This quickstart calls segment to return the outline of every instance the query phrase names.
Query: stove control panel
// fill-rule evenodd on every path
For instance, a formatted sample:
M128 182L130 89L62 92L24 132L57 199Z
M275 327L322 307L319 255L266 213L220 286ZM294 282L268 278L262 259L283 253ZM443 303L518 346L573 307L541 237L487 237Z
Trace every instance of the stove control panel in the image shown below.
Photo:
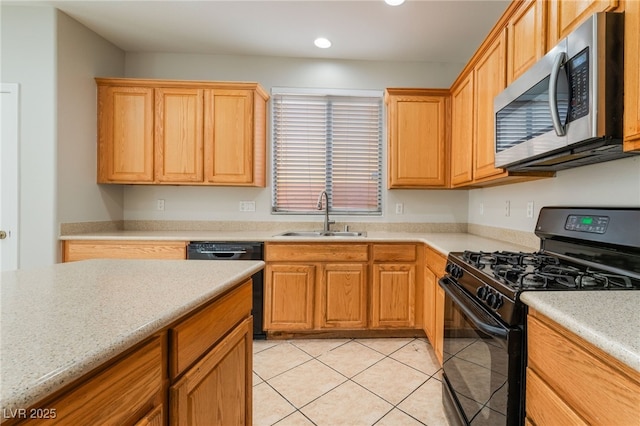
M485 286L477 289L476 296L481 300L488 306L492 309L495 310L499 309L503 304L503 300L502 295L497 292L489 286Z
M569 231L585 232L590 233L604 234L605 233L609 223L609 216L580 215L569 215L565 224L565 229Z

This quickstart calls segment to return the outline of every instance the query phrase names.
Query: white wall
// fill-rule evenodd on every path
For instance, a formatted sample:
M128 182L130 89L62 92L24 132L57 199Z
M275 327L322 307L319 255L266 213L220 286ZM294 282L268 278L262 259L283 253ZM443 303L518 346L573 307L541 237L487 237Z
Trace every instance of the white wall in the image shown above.
M20 269L48 265L60 261L59 226L60 222L120 220L123 214L123 191L121 187L100 188L96 183L96 88L93 79L95 75L105 73L124 75L124 53L72 19L48 6L8 6L3 4L1 8L1 81L20 84L19 164L20 232Z
M165 53L126 53L126 77L201 80L258 81L268 92L273 87L298 87L383 90L388 87L416 87L449 88L464 64L421 63L417 62L393 63L364 61L308 60L287 58L173 54ZM125 210L124 215L126 220L204 220L317 221L315 217L270 214L271 189L269 184L265 189L245 188L176 187L129 186L125 188ZM467 219L467 192L442 190L388 191L383 191L383 217L334 217L338 220L363 221L465 223ZM238 203L243 200L256 202L256 213L239 212ZM156 199L165 199L165 211L156 211ZM404 215L395 215L395 203L404 204ZM385 134L383 154L386 158L386 138ZM386 182L386 170L384 170L383 182Z
M56 92L55 53L56 39L55 12L52 8L38 7L15 7L2 5L1 26L2 82L20 84L19 163L19 223L20 268L50 264L57 260L58 230L56 216Z
M58 138L57 147L58 164L57 179L58 194L57 198L58 222L63 223L122 220L124 202L123 187L115 185L96 185L97 167L97 110L95 77L101 75L122 76L124 72L124 52L63 13L57 12L57 74L58 78L57 109Z
M533 232L540 208L546 206L625 206L640 207L640 156L556 172L555 178L497 187L469 190L469 223L504 228ZM526 218L526 208L529 201L534 201L534 218ZM505 217L505 201L510 201L511 212L509 217Z

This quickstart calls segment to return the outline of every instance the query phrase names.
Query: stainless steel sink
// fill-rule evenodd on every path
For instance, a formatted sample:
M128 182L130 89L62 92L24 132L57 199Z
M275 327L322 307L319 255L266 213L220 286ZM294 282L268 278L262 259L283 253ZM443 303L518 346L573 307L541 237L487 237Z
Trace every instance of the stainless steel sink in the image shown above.
M292 237L366 237L366 232L339 231L289 231L277 235L279 236Z

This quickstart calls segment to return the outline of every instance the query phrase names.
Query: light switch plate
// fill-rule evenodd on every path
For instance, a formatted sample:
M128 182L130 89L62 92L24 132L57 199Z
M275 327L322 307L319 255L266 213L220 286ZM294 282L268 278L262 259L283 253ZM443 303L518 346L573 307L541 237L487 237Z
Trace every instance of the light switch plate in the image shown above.
M240 201L239 206L239 210L242 212L255 212L255 201Z
M533 218L534 214L534 202L532 201L528 201L527 204L526 217L529 218Z

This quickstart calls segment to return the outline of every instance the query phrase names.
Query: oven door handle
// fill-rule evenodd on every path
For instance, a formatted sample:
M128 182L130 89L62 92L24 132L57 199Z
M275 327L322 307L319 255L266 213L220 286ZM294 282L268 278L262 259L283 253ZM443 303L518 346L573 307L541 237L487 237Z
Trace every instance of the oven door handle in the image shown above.
M486 320L481 319L467 304L475 302L455 288L449 283L449 279L445 276L438 281L440 285L448 296L455 302L457 307L472 321L478 329L490 335L506 340L508 335L508 330L489 317L486 317ZM495 325L487 324L492 321ZM466 302L463 298L469 299Z

